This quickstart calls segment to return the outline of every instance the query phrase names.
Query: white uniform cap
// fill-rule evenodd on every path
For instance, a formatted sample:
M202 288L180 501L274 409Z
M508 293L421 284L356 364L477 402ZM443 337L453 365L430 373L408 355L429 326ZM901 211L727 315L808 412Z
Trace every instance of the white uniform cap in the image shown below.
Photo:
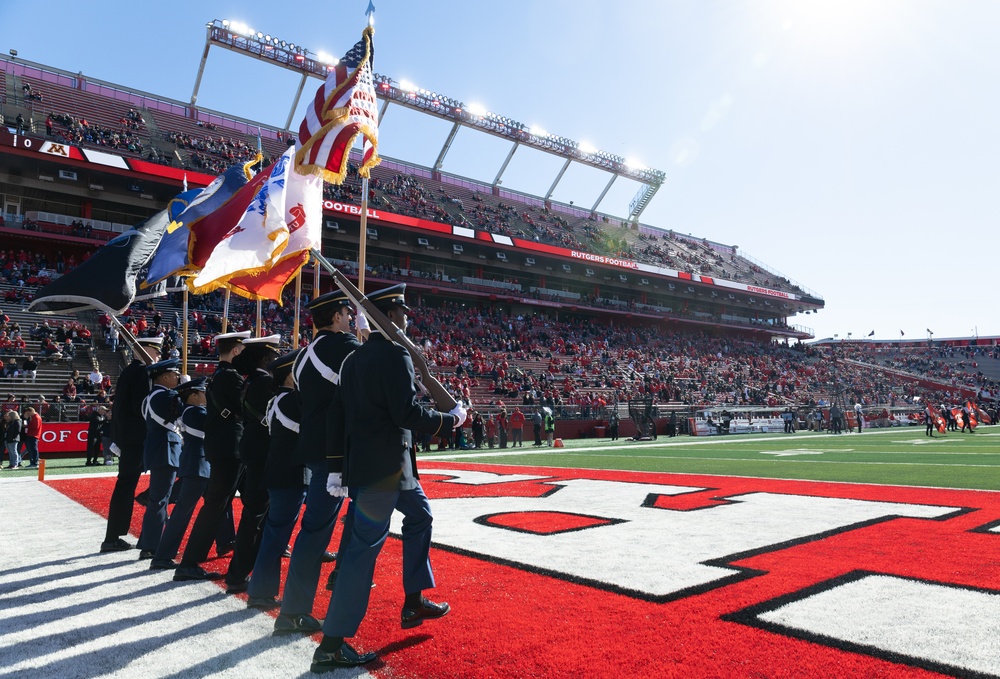
M252 334L248 329L247 331L225 333L216 335L215 340L216 342L224 340L233 339L245 340L250 338Z
M281 338L280 334L273 334L273 335L262 337L245 339L242 343L244 346L254 344L265 344L277 347L281 345Z

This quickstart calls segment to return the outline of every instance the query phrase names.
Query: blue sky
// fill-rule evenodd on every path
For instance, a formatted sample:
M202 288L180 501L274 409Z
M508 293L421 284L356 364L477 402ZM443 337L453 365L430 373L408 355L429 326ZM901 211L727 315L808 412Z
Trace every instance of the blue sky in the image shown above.
M377 0L376 71L629 158L666 172L666 182L642 217L644 222L734 245L826 298L827 310L792 321L813 328L817 337L876 334L876 338L924 337L928 328L938 337L1000 334L991 298L996 284L997 200L1000 190L1000 40L1000 4L989 0L691 0L686 2L643 0L511 0L501 3ZM177 0L171 3L77 2L50 0L41 8L25 3L0 3L0 50L17 49L20 57L186 101L190 99L205 38L205 23L213 19L237 20L315 51L342 55L360 36L367 0L289 4L277 15L274 3ZM199 95L202 106L281 126L287 117L298 79L289 73L214 48ZM447 124L391 106L380 131L383 155L431 166L448 131ZM462 130L442 169L491 181L509 148L491 137ZM544 195L562 162L533 151L518 151L503 185ZM569 171L553 197L590 206L608 177L581 168ZM619 179L600 208L623 216L638 186Z

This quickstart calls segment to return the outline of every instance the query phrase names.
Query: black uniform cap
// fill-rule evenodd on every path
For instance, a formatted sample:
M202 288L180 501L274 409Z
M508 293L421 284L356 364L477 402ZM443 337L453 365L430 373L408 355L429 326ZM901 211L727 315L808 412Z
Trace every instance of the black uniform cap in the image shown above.
M207 377L198 377L178 385L175 390L184 397L190 392L195 391L205 392L207 389Z
M295 361L302 349L300 349L281 355L268 364L267 369L272 374L279 385L284 382L291 370Z
M368 295L368 299L378 308L384 312L395 306L401 307L406 311L411 311L405 301L405 295L406 283L399 283Z
M171 358L154 363L146 366L146 371L151 378L154 378L166 372L180 372L180 363L179 359Z
M350 306L350 302L346 294L342 291L338 289L333 291L319 296L309 302L306 306L309 310L314 311L322 309L332 314L338 310L342 306Z

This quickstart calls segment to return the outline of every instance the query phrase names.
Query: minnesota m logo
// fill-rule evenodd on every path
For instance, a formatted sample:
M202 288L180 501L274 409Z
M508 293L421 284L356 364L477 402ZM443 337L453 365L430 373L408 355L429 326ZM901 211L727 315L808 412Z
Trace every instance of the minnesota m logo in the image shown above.
M59 155L68 158L71 156L67 145L50 142L47 142L41 149L42 152L55 155Z

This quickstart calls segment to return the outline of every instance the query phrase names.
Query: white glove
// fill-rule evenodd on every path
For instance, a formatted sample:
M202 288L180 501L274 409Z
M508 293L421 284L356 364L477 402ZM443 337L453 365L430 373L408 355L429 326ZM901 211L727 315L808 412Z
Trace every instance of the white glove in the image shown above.
M360 306L356 306L356 326L358 330L363 331L370 331L370 325L368 320L364 313Z
M329 473L326 487L328 493L333 497L347 497L348 493L348 489L342 485L342 475L339 473Z
M460 401L455 404L457 405L448 413L455 417L456 421L454 427L456 429L462 426L466 419L467 415L467 411Z
M121 452L119 447L118 447L116 443L112 443L112 444L109 449L109 450L114 456L119 457Z

